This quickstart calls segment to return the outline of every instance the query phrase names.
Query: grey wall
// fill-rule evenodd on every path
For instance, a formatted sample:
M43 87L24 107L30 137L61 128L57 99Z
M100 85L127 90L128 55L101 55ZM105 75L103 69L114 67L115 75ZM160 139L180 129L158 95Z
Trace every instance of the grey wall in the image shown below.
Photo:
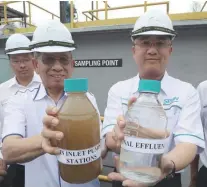
M7 56L5 55L4 51L5 41L6 41L5 39L1 39L0 42L0 83L1 83L11 78L13 75L12 71L9 64L9 60Z
M129 31L124 30L117 32L88 33L74 33L73 37L79 47L74 53L74 57L77 59L90 59L113 58L123 58L123 67L117 68L75 68L74 77L87 77L89 80L89 90L96 96L99 108L102 115L104 114L104 110L106 106L107 96L108 91L111 86L118 81L127 79L137 74L137 68L133 60L131 52L131 42L129 36ZM178 29L179 36L173 43L174 48L168 69L169 74L173 76L192 83L196 87L200 81L207 79L207 59L206 61L207 53L207 28L194 28L190 29ZM183 187L187 187L189 182L189 170L183 174ZM2 63L0 62L0 74L8 68L8 64ZM3 48L5 40L0 40L0 54L3 54ZM4 78L0 77L0 82L10 76L4 74ZM106 164L111 163L111 157L108 157Z
M118 34L116 33L95 34L79 35L75 35L74 39L78 45L78 49L74 53L74 57L80 59L86 59L123 58L123 67L119 68L114 67L112 68L105 67L107 68L75 68L74 77L88 77L89 81L89 87L91 91L97 97L97 101L102 115L106 104L107 93L110 87L115 83L120 80L127 79L136 74L136 66L132 58L130 45L131 45L127 32L123 32Z

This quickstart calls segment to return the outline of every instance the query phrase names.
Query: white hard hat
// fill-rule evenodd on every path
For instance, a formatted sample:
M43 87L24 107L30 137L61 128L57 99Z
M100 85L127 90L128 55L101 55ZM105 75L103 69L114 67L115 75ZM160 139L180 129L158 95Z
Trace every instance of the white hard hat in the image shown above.
M165 35L172 36L173 39L174 37L178 34L174 31L172 22L168 15L162 11L157 9L152 9L146 12L138 18L134 26L134 28L131 34L132 37L140 35Z
M38 26L34 32L30 47L34 52L41 52L45 53L56 52L64 52L71 51L75 50L76 47L71 34L67 27L59 21L57 20L48 20L48 21Z
M7 39L5 49L5 53L9 55L10 54L15 54L30 53L32 52L29 47L30 43L30 40L25 36L21 34L14 34L12 35Z

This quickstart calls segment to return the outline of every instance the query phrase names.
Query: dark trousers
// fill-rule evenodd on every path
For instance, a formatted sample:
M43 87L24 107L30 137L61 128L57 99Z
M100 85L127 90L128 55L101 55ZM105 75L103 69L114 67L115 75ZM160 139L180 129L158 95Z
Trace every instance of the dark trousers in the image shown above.
M181 187L181 174L175 174L174 178L166 180L166 179L163 180L154 186L155 187ZM112 187L122 187L122 182L118 181L113 181L112 183Z
M0 182L0 187L24 187L25 181L25 167L21 165L16 164L12 164L12 166L11 164L7 171L7 174L2 182L1 184Z
M197 182L196 187L206 187L207 185L207 168L204 166L202 166L199 171L198 174Z

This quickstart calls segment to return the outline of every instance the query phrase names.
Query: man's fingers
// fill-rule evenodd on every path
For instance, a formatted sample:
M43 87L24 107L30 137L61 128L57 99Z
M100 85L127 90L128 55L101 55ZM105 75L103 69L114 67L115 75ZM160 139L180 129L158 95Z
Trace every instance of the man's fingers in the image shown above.
M121 115L117 117L117 121L124 121L124 116Z
M119 167L120 161L119 156L114 156L115 167L116 167L117 172L121 171L119 169Z
M124 135L123 130L119 129L121 128L115 127L114 130L114 136L115 136L117 140L122 141L124 139Z
M114 136L118 139L122 141L124 139L124 135L123 131L125 127L125 121L123 116L119 116L117 119L117 124L114 128Z
M113 172L108 175L109 180L120 181L124 181L126 178L121 175L120 173Z
M116 181L123 181L122 184L123 186L134 187L146 187L145 185L141 184L139 184L139 183L135 181L129 180L124 177L119 173L117 173L113 172L108 175L109 180Z
M53 116L57 115L58 111L58 109L57 108L53 106L54 107L50 106L46 109L46 114Z
M42 130L42 135L44 138L51 139L60 140L64 137L63 133L58 131L54 131L44 127L43 132Z
M134 96L129 100L128 104L128 108L138 99Z
M57 155L60 154L60 150L56 147L52 147L49 142L49 140L45 139L42 141L42 148L44 151L45 152L53 155Z
M43 123L46 127L51 128L57 126L59 124L59 120L56 118L52 116L44 116L43 121Z
M125 180L124 180L122 184L123 186L132 187L148 187L144 185L132 180L127 180L129 179Z
M146 187L145 185L141 184L138 183L138 182L126 179L126 178L119 173L114 172L110 173L108 176L109 180L116 181L123 181L122 184L123 186L134 187ZM115 162L115 165L117 172L119 172L119 167L120 161L119 156L115 156L114 158Z
M124 120L122 121L118 121L118 123L117 123L120 129L123 130L125 128L126 124Z
M118 116L117 121L117 123L120 129L124 129L126 124L125 123L124 117L122 116Z

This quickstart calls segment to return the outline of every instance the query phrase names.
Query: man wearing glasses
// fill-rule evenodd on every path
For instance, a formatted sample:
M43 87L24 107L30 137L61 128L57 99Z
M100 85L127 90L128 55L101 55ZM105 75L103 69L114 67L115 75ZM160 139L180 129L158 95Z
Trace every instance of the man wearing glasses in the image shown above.
M1 139L3 124L4 113L4 109L7 103L10 96L18 94L22 92L31 92L39 87L41 80L39 76L34 72L34 66L32 62L33 54L31 50L29 49L30 41L27 37L21 34L13 34L7 39L6 43L5 52L8 56L10 61L10 65L15 76L9 80L1 84L0 85L0 139ZM9 166L9 167L4 181L0 185L3 187L11 186L9 185L12 184L12 187L24 187L24 166L17 164L13 164ZM0 166L0 171L3 170L1 175L5 174L3 171L7 168L3 160L0 160L2 164ZM2 155L0 157L2 159Z
M146 79L161 80L161 91L158 97L163 104L168 120L167 128L170 133L169 144L167 152L162 158L160 164L162 175L159 183L154 187L181 187L181 171L190 164L198 152L204 149L204 139L203 130L200 117L200 104L199 95L195 88L190 84L174 78L167 74L167 67L172 50L172 42L176 35L171 21L168 15L159 10L149 10L138 18L131 35L133 45L132 48L133 57L138 67L138 75L130 79L123 81L121 81L111 87L108 94L108 98L107 107L105 111L104 118L103 128L102 132L106 139L106 146L115 153L119 154L122 140L124 139L123 130L126 124L123 117L127 109L128 103L131 103L134 94L138 89L138 84L140 79ZM109 173L109 178L114 181L113 186L116 187L126 186L131 187L144 187L146 186L125 178L120 174L115 172L110 174ZM118 157L117 155L116 164L117 172L119 172L118 167ZM141 162L139 159L137 162Z
M42 120L45 115L47 107L50 106L55 110L55 107L60 108L65 100L67 96L64 92L64 79L68 79L72 76L74 65L74 61L72 56L72 52L76 48L70 32L64 25L57 20L50 20L38 26L34 32L32 41L30 46L34 53L34 57L33 61L36 71L40 76L42 80L42 84L39 86L38 90L34 91L34 95L30 94L22 94L22 96L16 96L11 99L10 100L5 109L5 116L3 132L3 144L2 151L4 158L7 162L21 162L25 163L25 187L99 187L99 183L98 178L83 184L70 184L62 180L59 170L57 157L53 155L47 154L49 150L43 150L44 145L42 132L43 126ZM88 94L88 97L97 109L96 101L93 95ZM27 130L26 134L24 129L25 125Z
M200 117L200 102L199 95L195 88L190 84L174 78L169 75L166 71L170 56L172 52L172 41L176 35L171 21L168 15L159 10L149 10L137 20L131 36L133 44L132 49L133 56L138 68L138 75L128 80L118 82L109 90L108 97L107 107L105 111L102 135L105 139L106 145L105 150L101 152L106 154L107 148L119 155L121 143L124 138L123 130L125 126L124 115L127 110L127 106L134 101L133 94L138 91L139 79L150 79L161 80L161 91L158 98L162 102L168 118L168 130L170 133L168 151L161 159L160 166L162 174L159 183L154 187L181 187L181 171L192 162L197 153L201 152L205 146L203 130ZM58 140L62 138L63 134L57 131L53 131L53 126L58 125L58 120L55 116L57 111L49 109L43 121L44 125L43 133L44 139L44 144L43 149L50 154L59 154L58 149L51 146L50 140ZM113 186L118 187L124 186L131 187L145 187L147 186L125 178L119 172L119 164L117 155L115 164L117 172L110 173L108 177L114 181Z

